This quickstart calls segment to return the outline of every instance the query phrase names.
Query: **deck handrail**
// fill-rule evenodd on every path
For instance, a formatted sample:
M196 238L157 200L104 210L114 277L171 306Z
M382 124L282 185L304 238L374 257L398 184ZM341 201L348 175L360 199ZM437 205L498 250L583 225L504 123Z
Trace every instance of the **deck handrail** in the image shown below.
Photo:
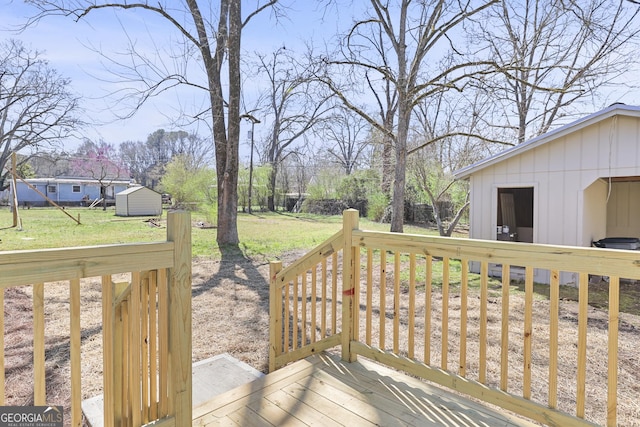
M102 285L102 306L104 426L138 426L149 424L171 426L190 425L192 417L191 380L191 232L190 214L183 212L168 212L167 217L167 239L163 242L0 252L0 303L4 304L6 289L26 285L33 288L33 351L34 405L57 404L49 401L46 394L45 357L45 288L64 281L69 284L70 320L69 324L71 405L70 416L72 426L82 426L81 338L82 328L80 321L83 279L92 278L100 280ZM0 333L0 362L3 368L0 374L0 405L6 405L4 333ZM0 315L0 332L4 332L5 318ZM124 273L128 278L123 281L119 276Z
M326 257L317 249L299 265L295 264L282 271L280 262L272 264L271 299L271 349L270 366L272 370L317 351L320 346L311 340L311 334L340 331L341 339L323 341L323 350L330 342L341 347L342 359L350 361L361 355L549 425L594 425L593 414L587 417L589 399L603 399L605 410L595 418L608 426L617 425L619 356L618 352L620 279L640 280L640 252L629 251L451 238L358 230L357 211L347 210L344 215L342 261L332 261L332 278L343 277L332 292L325 292L324 280L317 280L318 273L326 270ZM588 287L590 277L606 276L609 281L609 305L607 321L607 344L602 356L606 358L606 384L599 396L587 396L585 389L590 350L587 344L593 332L589 327ZM576 316L575 351L571 361L558 360L560 334L567 328L560 317L560 277L563 272L575 273L578 278L578 307ZM513 268L523 270L523 295L522 320L516 325L511 318L521 310L510 305ZM327 299L342 306L342 312L335 310L339 322L334 329L309 314L317 306L328 305ZM534 271L538 269L548 270L550 279L548 302L534 299ZM470 304L469 291L473 280L479 281L478 318L467 318ZM532 371L546 368L548 377L545 389L536 389L532 383ZM501 304L500 319L488 318L488 305L492 302ZM534 308L539 306L549 310L547 319L533 318ZM335 257L338 237L331 238L331 257ZM489 347L500 349L499 356L489 355ZM498 272L499 279L489 277L489 271ZM304 349L295 347L295 343L309 343ZM474 357L469 353L472 343L477 350ZM496 280L495 289L488 287L491 280ZM489 331L490 324L497 325L496 330ZM489 295L491 290L499 301ZM315 287L324 289L316 294Z
M302 359L310 355L335 346L341 342L341 333L337 329L338 321L337 300L334 296L328 313L326 294L336 295L338 279L335 273L338 267L338 256L344 245L344 233L339 231L323 243L315 248L286 268L282 270L282 263L278 261L270 263L270 312L282 314L278 316L270 316L270 347L269 370L272 371L292 361ZM293 323L289 330L290 322L284 321L283 317L288 319L291 312L298 312L298 286L294 286L292 298L296 301L291 306L282 304L283 299L289 299L289 283L302 283L301 306L301 312L306 314L307 297L305 293L307 288L306 284L308 280L313 283L317 283L319 271L322 284L321 295L323 303L320 310L321 326L320 340L316 339L315 329L311 330L307 340L306 330L298 332L298 323ZM317 306L312 304L311 313L311 324L317 324ZM315 301L317 288L313 286L311 298ZM328 260L334 274L328 276ZM329 318L330 324L326 324Z

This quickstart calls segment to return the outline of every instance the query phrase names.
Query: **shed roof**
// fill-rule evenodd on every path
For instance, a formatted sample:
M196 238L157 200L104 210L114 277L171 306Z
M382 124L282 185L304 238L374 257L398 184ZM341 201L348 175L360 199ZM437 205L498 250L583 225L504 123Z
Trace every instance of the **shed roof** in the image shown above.
M640 117L640 106L633 106L617 103L604 109L584 117L522 143L468 166L454 172L455 179L461 179L466 178L478 171L495 164L521 154L556 139L577 131L598 122L609 118L618 115L634 117Z
M156 191L144 186L140 185L136 185L128 188L116 194L119 195L127 195L144 189L150 191L154 193L161 194L157 192Z

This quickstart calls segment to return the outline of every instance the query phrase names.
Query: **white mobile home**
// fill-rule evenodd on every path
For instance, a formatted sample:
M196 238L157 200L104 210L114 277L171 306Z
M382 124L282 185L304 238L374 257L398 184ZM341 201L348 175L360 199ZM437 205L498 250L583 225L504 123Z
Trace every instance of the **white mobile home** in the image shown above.
M29 178L31 179L19 180L16 182L18 204L25 206L48 206L49 204L46 198L48 198L57 204L67 206L76 206L87 205L88 202L101 198L101 192L100 184L99 180L84 178ZM127 188L129 184L129 180L119 180L115 181L110 181L105 190L107 202L112 205L115 194ZM6 199L9 200L12 195L8 194Z
M607 108L523 143L456 172L456 179L469 179L471 195L470 216L470 238L504 240L576 246L590 246L592 242L607 237L640 238L640 124L640 107L615 104ZM509 231L504 233L505 225Z

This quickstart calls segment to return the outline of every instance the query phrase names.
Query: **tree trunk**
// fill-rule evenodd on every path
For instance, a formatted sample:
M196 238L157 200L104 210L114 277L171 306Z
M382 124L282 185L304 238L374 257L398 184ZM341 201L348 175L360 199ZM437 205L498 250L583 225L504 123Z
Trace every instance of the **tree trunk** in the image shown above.
M222 178L218 169L218 185L219 189L218 198L218 227L217 240L218 244L228 244L237 245L239 241L237 226L237 211L238 201L237 192L239 161L240 117L240 94L241 90L240 67L241 9L240 0L229 0L229 15L228 46L229 96L227 117L228 127L228 135L226 139L226 151L223 165L218 162L218 166L223 166ZM224 116L223 109L214 113L213 116ZM220 142L216 139L216 146L222 148ZM226 46L218 46L220 50ZM217 154L222 150L216 150Z
M383 144L382 157L382 180L381 187L382 191L387 197L391 195L391 191L393 182L394 171L393 150L393 138L388 135L383 135L383 139L382 144Z
M271 163L271 169L269 173L269 193L267 199L267 207L270 212L275 212L275 199L277 176L277 169L278 167L276 162Z
M403 233L406 174L407 142L412 108L409 87L409 76L407 72L406 22L407 19L406 12L409 2L408 0L403 0L399 30L398 42L395 47L398 60L398 76L397 91L398 95L397 124L397 130L395 144L395 171L393 187L394 188L392 202L392 214L390 231Z
M100 192L102 200L103 211L106 211L107 209L106 189L106 187L101 185L100 190Z
M407 139L410 120L410 111L405 100L400 94L398 114L398 129L395 148L395 170L393 188L391 225L390 231L403 233L404 214L405 194L406 172L407 146Z

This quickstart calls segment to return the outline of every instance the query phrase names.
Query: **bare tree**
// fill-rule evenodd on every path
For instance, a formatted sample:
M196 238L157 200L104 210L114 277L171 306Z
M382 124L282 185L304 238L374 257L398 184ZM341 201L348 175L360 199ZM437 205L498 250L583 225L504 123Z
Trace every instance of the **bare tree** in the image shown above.
M318 133L324 143L329 145L327 151L344 170L347 176L354 171L361 159L371 147L368 137L370 126L363 118L347 108L342 107L338 107L321 126Z
M258 55L260 71L266 74L269 88L264 98L267 105L264 109L265 115L271 119L272 125L271 131L264 148L264 160L271 165L270 193L268 199L268 210L275 211L275 204L276 182L278 174L279 165L292 150L298 142L303 141L306 136L332 106L329 104L330 94L323 93L314 78L315 72L313 64L301 64L290 51L283 47L277 50L270 55Z
M502 138L506 141L513 137L519 144L531 137L547 132L553 124L564 117L584 113L581 101L586 100L591 102L596 95L629 68L637 59L630 44L635 42L640 28L639 17L640 9L624 0L504 0L499 7L489 9L477 21L479 32L474 38L476 42L490 46L490 55L500 63L509 66L503 68L501 73L484 81L483 86L503 109L495 125L506 131Z
M31 148L31 154L19 156L19 164L26 162L43 148L54 146L61 139L67 137L82 124L77 115L79 111L78 99L69 91L70 80L62 77L43 59L41 52L28 50L20 41L8 40L0 44L0 191L6 187L5 181L9 172L5 167L10 158L12 152L21 151L24 155Z
M29 165L30 165L35 177L57 177L70 176L70 154L65 151L59 151L55 149L48 151L43 151L33 155L29 161ZM26 178L22 173L21 176Z
M153 169L155 162L153 158L147 150L144 142L140 141L125 141L120 144L119 149L119 155L123 162L129 170L132 178L138 183L155 189L153 179L149 172Z
M391 80L385 79L381 82L373 82L369 72L365 72L366 87L375 101L375 112L372 116L377 118L385 131L380 133L380 140L382 153L381 158L382 191L387 197L391 197L395 166L394 145L394 135L396 119L396 115L398 110L398 92L396 86ZM383 34L380 28L378 34L379 37L375 44L383 64L388 64L387 52L382 48L384 45L382 38Z
M370 0L371 7L364 18L357 20L345 36L340 54L325 58L327 73L321 78L341 99L346 106L359 114L394 143L395 164L392 205L391 231L403 232L407 152L407 142L412 114L417 103L445 89L463 90L469 80L480 74L487 73L495 67L493 61L475 61L462 54L449 36L470 18L498 2L498 0L490 0L475 2L449 2L444 0L428 2L414 2L407 0L392 2ZM347 92L334 78L341 73L356 72L367 77L375 91L381 94L379 99L392 99L397 95L397 108L394 112L396 125L393 129L357 104L354 92Z
M418 105L414 113L415 119L415 124L412 128L413 141L408 150L408 154L412 155L428 148L430 157L438 162L445 171L451 172L495 153L497 148L501 149L505 146L512 146L516 143L502 141L503 134L493 126L492 119L498 115L499 108L485 91L479 90L470 90L463 93L453 91L443 92L422 100Z
M213 147L208 140L195 134L184 131L167 131L160 129L147 136L147 141L128 141L121 143L119 149L121 158L130 171L134 179L141 184L155 189L159 183L166 166L173 158L179 155L184 156L183 161L188 161L188 166L195 170L211 164L213 160Z
M491 128L484 117L491 116L493 105L482 91L473 91L470 95L447 92L443 92L437 95L423 100L416 110L416 126L412 128L411 154L408 168L413 185L426 196L441 236L450 236L469 205L468 183L464 181L454 181L453 171L481 159L492 153L493 141L488 138ZM443 215L444 210L449 211L448 216Z
M167 56L171 61L165 62L161 51L154 57L137 50L133 39L122 63L113 54L104 57L113 59L112 65L121 71L115 71L115 77L129 84L130 90L124 95L133 96L139 106L153 96L179 85L185 85L206 91L209 108L193 114L192 119L196 121L208 116L215 146L218 193L217 243L234 245L239 243L237 225L237 192L239 160L241 76L240 72L241 34L248 22L261 11L276 5L277 0L259 0L249 14L243 17L241 10L241 0L221 0L216 13L211 2L202 2L210 8L205 10L196 0L170 1L166 0L131 3L126 1L106 2L75 0L34 0L33 4L40 9L40 13L29 21L27 25L51 15L68 16L76 20L84 19L103 9L111 9L124 12L134 10L152 14L163 19L182 39L175 42L171 47L180 50ZM198 60L205 75L205 83L192 79L185 70L190 69L185 65L192 59Z
M440 235L450 237L469 204L469 194L467 181L455 181L450 172L445 171L440 163L428 154L430 150L422 150L410 158L410 169L413 180L427 196ZM442 213L444 205L456 210L448 222ZM455 195L459 199L456 204ZM435 145L430 148L435 150Z

